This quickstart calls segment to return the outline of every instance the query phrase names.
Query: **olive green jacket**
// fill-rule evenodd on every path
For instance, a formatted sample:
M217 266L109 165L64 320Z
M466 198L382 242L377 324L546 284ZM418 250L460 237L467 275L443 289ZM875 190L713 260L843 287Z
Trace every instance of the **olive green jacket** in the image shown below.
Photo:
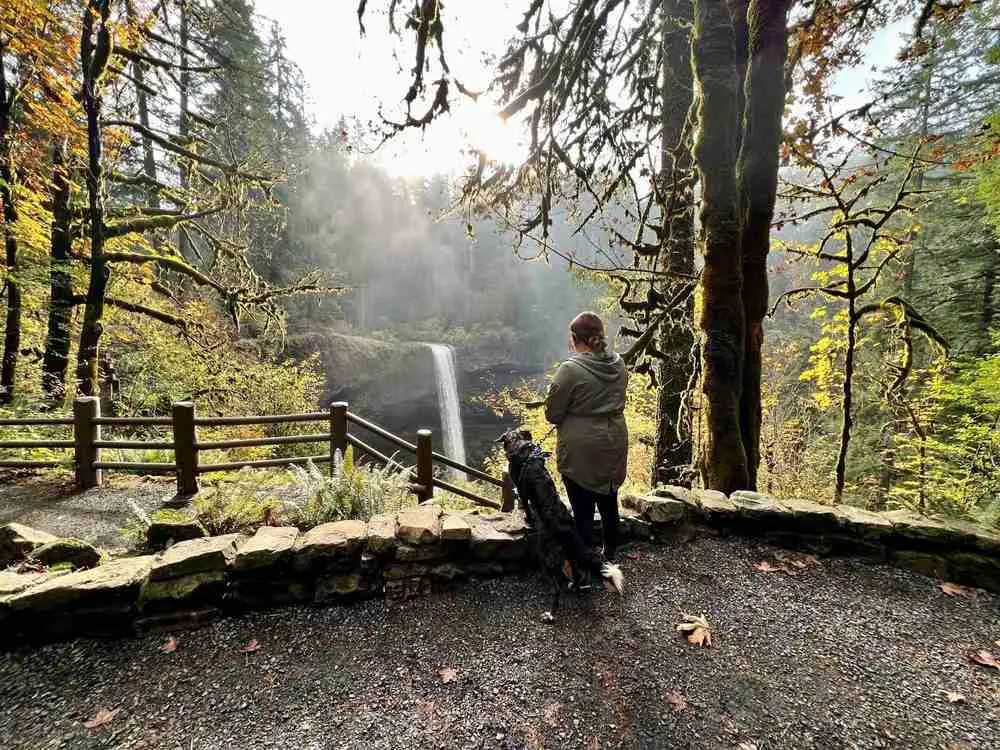
M624 416L627 375L625 364L616 353L577 353L559 367L549 387L545 405L546 419L557 427L557 464L559 472L586 489L603 494L614 492L625 482L628 453L628 434Z

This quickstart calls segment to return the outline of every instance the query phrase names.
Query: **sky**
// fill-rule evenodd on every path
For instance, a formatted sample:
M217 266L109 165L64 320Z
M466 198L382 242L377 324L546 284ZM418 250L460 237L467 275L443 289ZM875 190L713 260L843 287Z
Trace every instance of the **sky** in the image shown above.
M257 13L278 22L287 41L286 54L303 72L308 88L309 108L318 130L336 127L342 114L355 116L362 125L378 120L380 103L388 116L396 113L407 88L412 63L406 41L400 42L390 36L383 0L370 0L365 22L367 35L361 38L356 14L357 0L256 0ZM452 114L434 123L422 134L409 131L381 148L372 158L393 174L406 177L456 172L467 162L460 151L464 145L489 146L498 158L517 157L520 137L494 116L491 106L467 103L455 108ZM486 87L491 67L484 56L500 54L508 35L518 21L523 3L506 0L449 0L445 39L452 68L471 89Z
M286 55L301 68L308 87L308 108L318 130L337 127L342 115L353 115L361 125L379 121L380 105L388 116L396 113L408 85L411 62L406 41L395 40L388 31L384 0L369 0L365 38L360 35L356 12L357 0L256 0L257 13L278 23L287 41ZM408 131L383 146L370 157L395 176L406 177L459 173L469 160L462 150L472 145L503 161L516 161L525 148L515 123L503 124L490 104L459 103L448 116L435 122L423 132ZM491 71L489 56L499 56L524 7L524 0L450 0L447 4L445 40L452 69L468 88L485 88ZM861 104L872 68L891 64L908 23L897 23L879 31L867 52L865 65L842 73L833 90L842 96L844 109Z

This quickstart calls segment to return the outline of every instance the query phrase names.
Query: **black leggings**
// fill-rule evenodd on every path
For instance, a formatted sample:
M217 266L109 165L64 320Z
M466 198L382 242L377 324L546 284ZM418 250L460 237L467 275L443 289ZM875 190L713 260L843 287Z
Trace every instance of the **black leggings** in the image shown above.
M568 494L578 534L587 548L594 548L593 522L595 506L600 513L605 557L608 561L613 561L617 549L619 516L618 509L617 491L607 494L597 493L584 488L563 474L562 478Z

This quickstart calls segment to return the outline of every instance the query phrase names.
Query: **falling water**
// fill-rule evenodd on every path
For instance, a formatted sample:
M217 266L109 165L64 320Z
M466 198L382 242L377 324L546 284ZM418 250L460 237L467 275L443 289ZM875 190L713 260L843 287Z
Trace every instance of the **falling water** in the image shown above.
M435 344L428 344L433 354L439 409L443 435L443 454L461 463L466 461L464 440L459 405L459 398L456 375L454 349L450 346Z

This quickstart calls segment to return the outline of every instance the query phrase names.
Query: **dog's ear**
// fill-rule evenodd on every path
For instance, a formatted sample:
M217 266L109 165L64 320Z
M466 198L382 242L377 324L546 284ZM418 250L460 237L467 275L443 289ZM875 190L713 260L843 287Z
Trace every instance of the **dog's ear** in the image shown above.
M532 441L532 435L530 431L526 429L521 429L518 434L521 439L528 441Z

